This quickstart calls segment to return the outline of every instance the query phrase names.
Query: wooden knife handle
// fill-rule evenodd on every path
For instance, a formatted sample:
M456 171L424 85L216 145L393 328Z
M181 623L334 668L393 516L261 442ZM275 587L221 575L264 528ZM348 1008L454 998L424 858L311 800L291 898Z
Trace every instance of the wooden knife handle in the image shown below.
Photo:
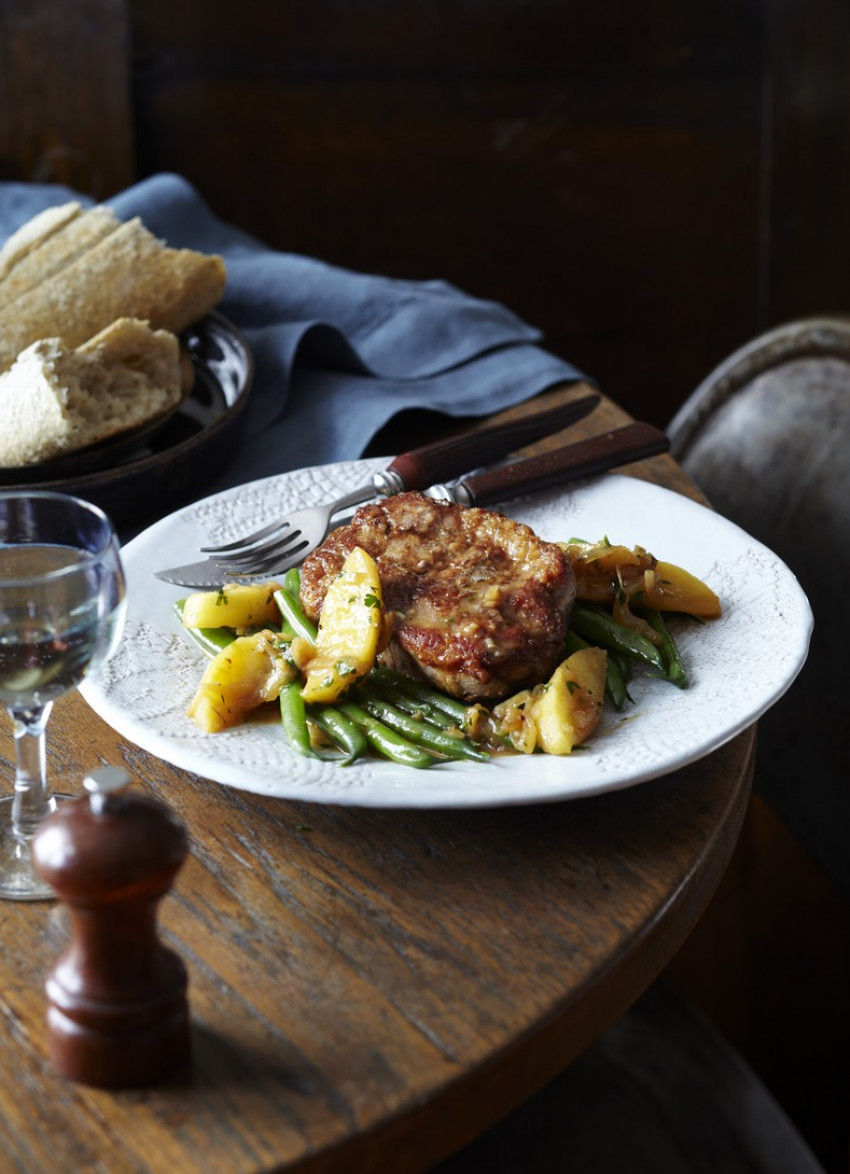
M649 424L638 422L541 455L532 457L464 478L461 484L474 505L486 505L594 475L630 462L647 458L667 451L670 443L666 434Z
M590 394L527 417L490 426L472 429L454 437L432 443L397 456L389 466L389 470L398 474L408 490L422 490L444 480L453 478L502 458L526 444L551 434L589 414L600 401L600 395Z

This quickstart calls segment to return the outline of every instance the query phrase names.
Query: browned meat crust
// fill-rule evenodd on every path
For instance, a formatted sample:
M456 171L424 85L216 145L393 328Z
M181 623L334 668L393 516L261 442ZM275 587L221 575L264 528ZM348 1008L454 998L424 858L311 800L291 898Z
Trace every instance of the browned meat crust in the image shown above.
M420 674L450 694L469 701L498 699L550 675L562 654L567 622L576 592L572 567L558 546L539 539L530 528L493 511L435 501L412 491L358 509L351 523L336 530L305 561L302 571L301 601L309 616L318 620L326 588L354 546L363 547L378 563L386 608L393 620L393 638L389 651L394 663L415 675Z

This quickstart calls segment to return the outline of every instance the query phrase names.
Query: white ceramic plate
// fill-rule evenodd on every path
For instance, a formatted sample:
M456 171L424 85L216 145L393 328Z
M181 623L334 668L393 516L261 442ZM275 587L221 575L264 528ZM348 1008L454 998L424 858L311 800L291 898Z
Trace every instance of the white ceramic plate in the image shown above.
M661 559L681 565L707 582L723 600L723 617L707 623L677 621L676 632L692 684L685 691L646 676L632 682L634 703L621 714L609 709L591 743L569 757L507 756L485 764L450 763L419 771L372 758L344 768L291 753L276 723L251 724L218 735L203 735L184 714L207 660L181 632L172 605L186 592L155 579L153 571L192 560L200 545L230 540L293 509L333 498L363 482L383 461L357 461L289 473L218 494L174 513L143 532L123 549L130 602L122 646L98 676L83 683L88 703L121 734L160 758L221 784L281 798L376 807L473 807L560 801L630 786L675 770L713 751L756 720L788 689L805 661L812 623L809 605L794 575L770 550L718 515L678 495L644 482L612 475L505 504L504 510L549 539L587 538L644 546Z

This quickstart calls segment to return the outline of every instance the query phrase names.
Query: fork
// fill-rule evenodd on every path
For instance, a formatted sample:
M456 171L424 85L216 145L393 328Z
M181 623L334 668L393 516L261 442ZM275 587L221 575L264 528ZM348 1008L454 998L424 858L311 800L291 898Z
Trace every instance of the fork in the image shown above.
M395 458L386 469L373 474L371 480L330 503L298 510L236 541L220 546L200 547L225 571L237 571L282 558L305 557L323 541L336 514L377 496L391 496L404 490L421 489L468 471L472 465L483 466L530 442L555 432L590 413L599 403L599 394L590 394L519 420L469 430L459 435L414 449Z
M447 499L465 506L491 504L587 477L665 452L669 449L669 440L663 432L646 423L637 422L548 452L511 463L483 469L451 485L438 484L428 488L427 494L436 499ZM155 576L167 582L186 587L209 589L217 587L229 576L232 581L255 580L283 574L301 561L302 556L287 549L281 554L246 556L245 566L235 569L219 564L215 556L200 563L154 572Z
M426 491L434 499L449 500L465 506L485 506L581 479L668 451L670 442L665 433L646 422L634 423L534 456L472 474L453 485L435 484ZM282 574L302 559L288 550L282 554L271 551L260 559L246 555L246 572L254 576Z

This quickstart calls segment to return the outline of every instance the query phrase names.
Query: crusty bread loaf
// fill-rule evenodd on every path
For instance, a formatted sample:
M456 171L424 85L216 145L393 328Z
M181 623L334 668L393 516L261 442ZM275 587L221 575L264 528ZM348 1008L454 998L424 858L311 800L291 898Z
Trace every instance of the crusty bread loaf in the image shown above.
M13 467L28 465L62 455L136 427L168 411L179 403L181 397L179 343L174 333L151 330L146 322L123 317L78 348L72 348L56 337L38 340L25 349L11 368L0 376L0 466Z
M222 257L167 247L150 233L138 219L120 223L109 209L102 206L83 212L66 205L41 215L9 239L0 254L0 371L7 370L23 350L39 339L60 337L69 349L78 346L121 317L147 320L153 328L178 333L199 319L221 300L227 276Z

